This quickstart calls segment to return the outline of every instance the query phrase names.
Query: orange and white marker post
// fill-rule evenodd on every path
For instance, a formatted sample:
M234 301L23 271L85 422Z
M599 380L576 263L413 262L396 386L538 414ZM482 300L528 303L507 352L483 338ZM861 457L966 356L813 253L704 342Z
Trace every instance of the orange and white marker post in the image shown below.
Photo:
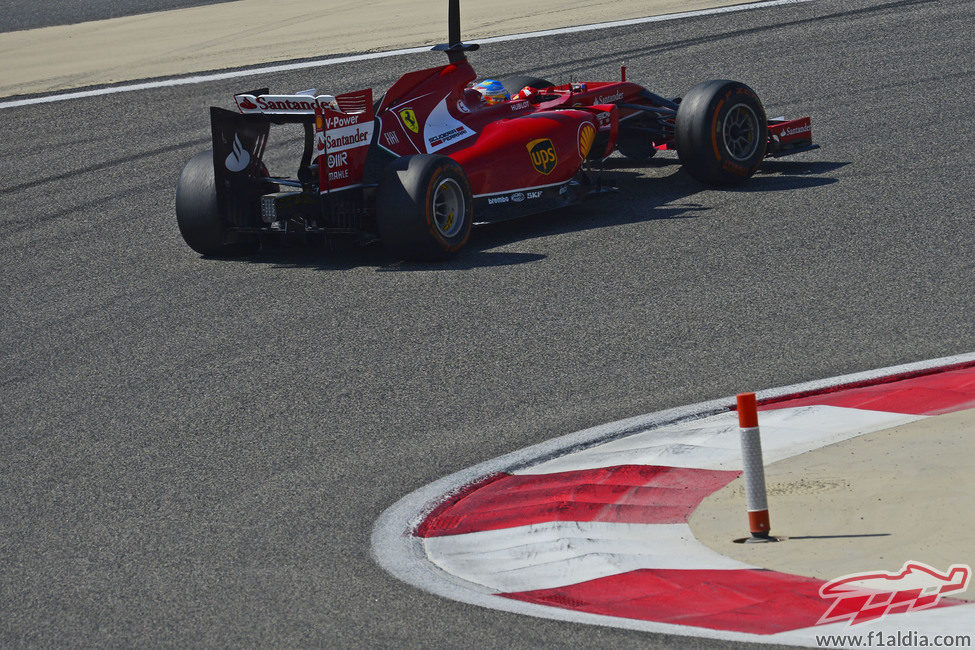
M746 504L751 535L747 542L760 542L777 541L769 536L770 527L763 459L758 421L756 397L754 393L737 394L737 408L738 412L746 497Z

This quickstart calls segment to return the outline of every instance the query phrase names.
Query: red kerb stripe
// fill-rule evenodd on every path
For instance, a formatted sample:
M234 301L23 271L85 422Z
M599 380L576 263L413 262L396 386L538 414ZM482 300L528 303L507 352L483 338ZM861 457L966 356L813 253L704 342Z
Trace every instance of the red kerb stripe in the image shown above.
M684 522L703 499L737 477L740 472L639 465L623 465L612 467L534 475L496 475L469 486L435 508L413 533L421 538L499 529L555 521L591 521L664 524Z
M500 594L507 598L594 614L755 634L770 634L814 626L833 602L819 597L821 580L760 569L726 570L685 570L643 569L557 588ZM964 605L964 601L945 599L938 606Z
M975 407L975 365L959 369L903 379L854 387L840 387L809 395L777 400L760 404L759 411L811 405L822 405L864 409L889 412L920 415L936 415Z

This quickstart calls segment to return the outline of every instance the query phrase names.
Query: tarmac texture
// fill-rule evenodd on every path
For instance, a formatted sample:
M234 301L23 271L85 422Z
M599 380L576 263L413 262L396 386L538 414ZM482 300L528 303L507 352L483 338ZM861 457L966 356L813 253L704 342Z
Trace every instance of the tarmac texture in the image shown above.
M687 647L687 639L533 619L472 607L425 594L388 576L368 556L372 521L399 497L450 472L557 435L621 418L740 392L975 350L971 189L975 184L975 94L969 44L975 3L959 0L819 1L788 7L493 45L471 56L482 76L529 72L556 80L615 78L624 60L630 77L667 96L708 78L741 79L756 89L771 115L811 115L820 151L770 163L741 190L707 190L682 172L671 155L636 168L614 158L608 166L621 193L550 215L476 230L468 248L452 262L431 266L401 265L374 249L325 252L273 247L240 262L199 258L182 243L175 225L172 200L179 170L210 141L207 105L229 106L233 92L266 85L284 92L317 86L323 92L389 87L403 72L442 63L433 53L335 67L3 110L0 170L0 436L0 645L20 645L527 646ZM270 160L293 174L291 153ZM727 648L728 642L700 641L699 647Z

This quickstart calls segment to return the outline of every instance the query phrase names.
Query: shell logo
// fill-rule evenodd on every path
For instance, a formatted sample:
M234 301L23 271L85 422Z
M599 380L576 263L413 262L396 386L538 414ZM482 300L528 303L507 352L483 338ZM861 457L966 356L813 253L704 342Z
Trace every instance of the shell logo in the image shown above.
M590 123L586 122L581 125L579 131L579 151L583 161L587 158L594 142L596 134L596 128Z

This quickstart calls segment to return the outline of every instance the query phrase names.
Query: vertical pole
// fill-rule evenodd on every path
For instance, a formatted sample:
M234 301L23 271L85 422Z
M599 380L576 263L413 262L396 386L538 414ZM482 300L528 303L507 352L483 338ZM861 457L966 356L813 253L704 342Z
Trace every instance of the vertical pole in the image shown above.
M751 535L749 542L760 542L775 541L769 536L770 526L760 433L758 422L756 397L754 393L746 393L737 395L737 400L746 497L746 504Z
M448 0L448 45L453 45L461 43L460 14L459 0Z

